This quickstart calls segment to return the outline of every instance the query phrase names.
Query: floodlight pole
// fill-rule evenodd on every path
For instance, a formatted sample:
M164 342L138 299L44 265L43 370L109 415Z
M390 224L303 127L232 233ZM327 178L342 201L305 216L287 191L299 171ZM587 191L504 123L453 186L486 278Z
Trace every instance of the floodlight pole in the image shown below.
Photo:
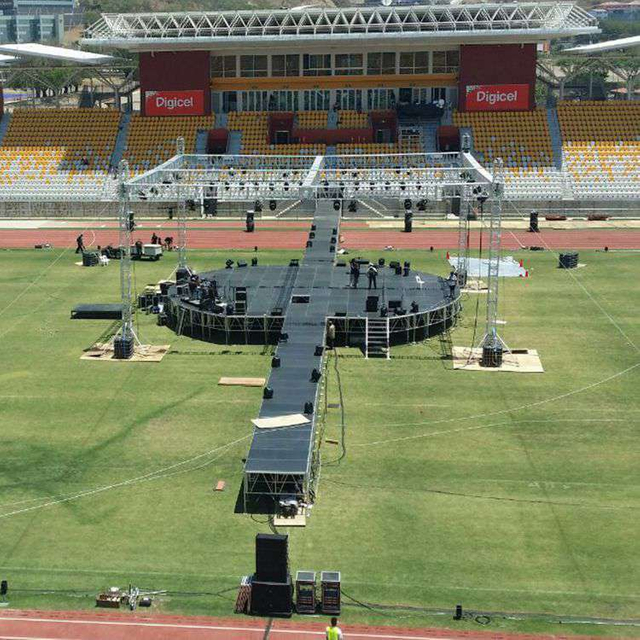
M499 294L499 276L501 241L501 222L504 184L503 163L501 158L497 158L493 163L492 172L491 197L491 207L489 221L489 255L488 260L486 329L480 345L484 349L509 351L507 345L498 334L497 327L497 321Z
M138 342L133 326L133 299L132 276L131 247L131 235L133 219L133 215L130 209L129 191L126 183L129 177L129 168L127 160L122 160L119 164L118 170L119 182L119 198L120 202L119 217L120 278L121 299L122 307L122 319L120 336L124 341L131 337Z
M176 176L177 186L177 206L178 228L178 268L185 268L187 265L186 253L187 245L187 237L186 202L181 185L184 176L179 172ZM185 141L183 137L179 137L176 141L176 154L183 157L185 153Z

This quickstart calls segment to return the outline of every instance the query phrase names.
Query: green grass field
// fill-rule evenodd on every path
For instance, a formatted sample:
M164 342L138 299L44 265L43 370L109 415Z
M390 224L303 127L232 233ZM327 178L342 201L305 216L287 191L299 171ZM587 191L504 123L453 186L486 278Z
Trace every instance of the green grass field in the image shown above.
M548 252L523 255L532 277L502 282L503 336L511 347L539 349L546 374L477 373L453 371L446 357L448 342L438 339L394 349L391 361L365 360L357 350L340 349L338 360L346 423L345 458L336 463L340 448L324 443L319 497L306 529L291 529L291 569L340 569L346 594L364 602L448 610L461 602L468 609L614 618L638 617L640 573L640 445L638 383L640 377L639 254L580 252L586 267L570 273L556 269L556 258ZM257 346L228 347L190 341L155 325L155 317L139 314L138 325L143 342L172 345L161 364L80 361L80 354L109 328L109 322L70 321L69 310L79 302L118 302L118 265L91 269L76 267L73 253L24 251L0 251L0 578L9 579L12 607L90 608L98 591L115 584L170 590L157 607L166 612L230 615L239 578L253 571L255 533L268 531L264 518L233 514L251 431L261 400L260 389L217 387L220 375L262 376L268 373L270 350ZM345 605L343 621L407 625L453 625L451 618L414 610L382 611ZM636 636L638 628L509 621L496 615L488 628ZM466 346L472 341L477 296L466 297L463 322L451 334L451 344ZM172 256L158 263L136 265L137 288L170 275ZM448 270L442 254L402 252L415 268L441 274ZM228 252L193 252L189 258L196 269L221 267ZM340 438L340 409L327 409L325 437ZM328 361L328 403L339 402L334 357ZM281 263L296 253L260 252L261 263ZM228 482L225 493L211 491L218 478ZM481 336L484 297L479 305Z

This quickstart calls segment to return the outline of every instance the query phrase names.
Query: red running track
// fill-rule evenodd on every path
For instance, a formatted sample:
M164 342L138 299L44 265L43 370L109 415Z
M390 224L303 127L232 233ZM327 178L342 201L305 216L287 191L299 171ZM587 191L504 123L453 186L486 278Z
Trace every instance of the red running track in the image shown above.
M640 249L640 230L551 230L536 234L505 229L502 235L502 247L507 250L515 250L532 245L548 246L553 249L602 249L605 245L612 249ZM299 230L259 230L251 234L239 229L227 229L221 230L199 229L188 232L188 246L192 249L253 249L255 245L262 249L278 249L301 250L306 244L307 232ZM374 231L345 228L342 234L344 240L340 246L349 249L370 249L381 250L390 245L397 249L427 249L432 246L436 249L455 249L458 243L457 230L415 230L411 235L396 230ZM53 229L1 229L0 234L0 248L30 248L36 244L49 243L56 248L74 247L79 230ZM87 229L84 237L86 246L118 244L118 234L115 229ZM133 239L149 240L150 229L133 234ZM471 232L471 246L478 247L479 233Z
M152 615L146 616L106 612L79 612L15 611L7 610L0 613L0 640L271 640L320 640L324 638L324 624L304 624L278 620L272 622L240 616L230 619ZM393 627L372 627L343 625L345 640L537 640L544 638L566 639L566 636L544 636L505 634L500 632L397 628Z

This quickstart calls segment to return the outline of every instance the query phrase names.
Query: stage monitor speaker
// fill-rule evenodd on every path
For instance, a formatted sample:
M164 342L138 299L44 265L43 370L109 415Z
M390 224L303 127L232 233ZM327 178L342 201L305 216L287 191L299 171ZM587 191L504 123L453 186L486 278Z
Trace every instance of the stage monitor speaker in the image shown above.
M379 300L379 296L368 296L366 299L366 312L377 312L378 308Z
M255 575L252 582L251 601L251 611L252 615L268 616L291 617L293 610L293 586L291 578L288 574L283 582L274 582L257 580Z
M256 575L257 579L263 582L286 582L289 575L288 560L288 535L264 534L257 534L256 539Z

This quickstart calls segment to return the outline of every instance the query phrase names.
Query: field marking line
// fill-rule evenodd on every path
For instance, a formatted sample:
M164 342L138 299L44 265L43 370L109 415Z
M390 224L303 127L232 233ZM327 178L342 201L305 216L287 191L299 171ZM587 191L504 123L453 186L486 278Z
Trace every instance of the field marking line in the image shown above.
M517 407L505 409L487 413L443 419L434 421L415 423L404 423L373 425L374 427L415 426L421 426L442 424L491 417L508 413L529 409L570 397L589 390L626 374L640 366L640 361L623 370L577 389L555 396ZM503 424L510 424L514 423L510 421L506 423L496 423L492 425L485 425L470 427L463 427L451 430L438 432L432 432L384 440L351 444L351 447L365 447L404 441L449 433L486 428Z
M0 616L0 625L3 620L36 623L43 623L87 625L153 628L182 629L237 632L264 634L264 629L257 627L226 626L168 623L89 620L57 619L14 617L16 618ZM348 638L365 638L385 640L452 640L452 637L445 638L433 636L425 636L369 633L361 632L348 632ZM273 629L269 632L274 635L290 635L303 633L307 635L325 637L325 631L306 630L301 628L298 629Z
M564 269L568 276L572 278L575 284L577 284L584 292L587 296L618 331L628 343L631 346L640 354L640 349L623 330L614 319L607 311L595 298L582 282L574 274L571 269ZM559 258L559 252L551 247L547 242L543 236L543 234L539 234L539 238L546 249Z
M0 640L84 640L80 638L76 639L68 638L47 638L39 636L14 636L0 635Z
M47 507L102 493L112 489L133 484L144 481L158 479L166 476L169 471L177 467L181 466L230 447L238 443L251 437L251 433L236 440L193 457L179 462L164 468L133 478L109 485L84 491L77 494L46 502L45 503L1 514L0 519L2 519ZM208 461L194 470L207 465L212 461Z

